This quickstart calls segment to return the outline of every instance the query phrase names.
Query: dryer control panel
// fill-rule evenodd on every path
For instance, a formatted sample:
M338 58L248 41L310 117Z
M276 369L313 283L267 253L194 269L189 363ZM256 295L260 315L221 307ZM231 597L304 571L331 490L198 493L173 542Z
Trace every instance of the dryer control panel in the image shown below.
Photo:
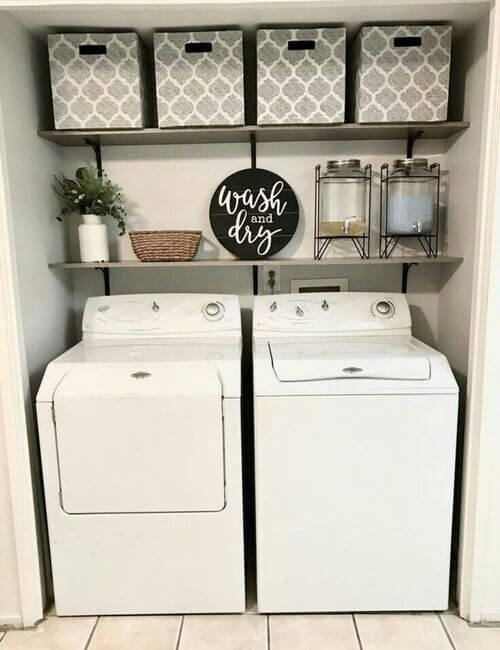
M254 333L257 337L259 332L285 335L290 332L303 334L360 335L374 333L386 333L391 335L411 333L411 317L406 297L402 294L371 293L361 292L342 292L319 294L286 294L256 297L254 308Z
M116 338L158 338L200 336L223 336L235 332L240 335L241 326L239 301L237 296L196 294L141 294L137 295L120 295L88 298L83 317L83 339Z

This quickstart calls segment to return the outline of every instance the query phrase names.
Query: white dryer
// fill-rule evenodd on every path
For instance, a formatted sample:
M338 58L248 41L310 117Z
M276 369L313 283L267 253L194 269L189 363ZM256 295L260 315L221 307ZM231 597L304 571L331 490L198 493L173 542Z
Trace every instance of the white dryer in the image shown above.
M118 296L89 298L83 315L83 341L49 364L36 399L57 615L173 613L178 612L241 612L245 608L243 546L240 398L241 329L239 304L237 296L167 295Z
M411 336L411 318L406 298L402 294L332 293L328 294L257 296L254 311L254 382L258 609L263 612L442 610L448 607L448 592L458 396L457 386L445 356Z

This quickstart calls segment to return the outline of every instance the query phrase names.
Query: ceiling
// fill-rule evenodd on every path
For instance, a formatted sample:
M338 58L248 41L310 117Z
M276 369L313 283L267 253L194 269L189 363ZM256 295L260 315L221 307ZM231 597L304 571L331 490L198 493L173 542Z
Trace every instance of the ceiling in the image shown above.
M257 26L274 25L320 25L341 24L346 26L351 36L362 24L379 23L445 22L453 24L456 38L488 11L490 2L479 0L471 0L460 2L429 0L410 1L406 0L271 0L267 2L243 2L232 0L218 0L211 2L196 0L165 0L161 1L113 0L83 0L79 3L62 0L44 1L0 0L0 9L7 8L28 28L41 36L52 30L82 31L115 29L136 31L148 41L154 31L163 29L206 28L229 26L253 29Z

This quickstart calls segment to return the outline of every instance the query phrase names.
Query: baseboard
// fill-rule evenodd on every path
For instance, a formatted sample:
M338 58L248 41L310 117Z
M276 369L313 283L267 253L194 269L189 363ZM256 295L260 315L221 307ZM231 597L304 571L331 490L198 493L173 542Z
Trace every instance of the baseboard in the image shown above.
M500 626L500 609L481 609L481 620L479 625L486 626L490 625L491 626Z
M0 616L0 631L3 631L2 628L6 628L17 627L17 628L22 627L22 620L21 616L15 615L9 616Z

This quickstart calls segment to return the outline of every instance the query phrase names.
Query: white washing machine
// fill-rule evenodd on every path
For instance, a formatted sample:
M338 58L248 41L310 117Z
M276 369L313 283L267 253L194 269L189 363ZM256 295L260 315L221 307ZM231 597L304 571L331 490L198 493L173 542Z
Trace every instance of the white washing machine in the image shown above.
M49 364L36 398L57 615L175 613L184 612L241 612L245 609L243 548L240 392L241 331L239 302L237 296L175 295L102 296L88 299L83 316L83 341Z
M440 610L447 609L458 397L457 386L445 356L411 336L411 316L405 296L400 294L332 293L328 294L257 296L254 311L254 382L258 609L263 612L380 611L399 610Z

